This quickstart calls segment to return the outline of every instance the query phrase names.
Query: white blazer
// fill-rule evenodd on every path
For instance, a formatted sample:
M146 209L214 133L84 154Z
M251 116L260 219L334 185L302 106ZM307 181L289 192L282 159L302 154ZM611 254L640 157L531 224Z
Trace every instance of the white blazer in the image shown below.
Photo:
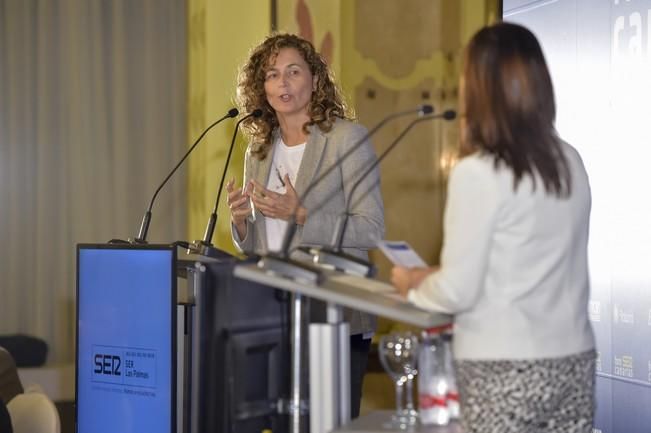
M444 240L440 270L432 274L407 295L410 302L427 309L454 314L454 352L457 359L495 360L500 359L535 359L566 356L589 350L595 347L593 332L588 317L589 282L587 256L591 194L587 175L579 154L569 144L561 143L568 161L571 175L571 197L562 198L546 193L541 180L537 175L535 185L530 176L523 177L515 192L513 172L503 166L495 168L492 156L475 154L462 159L451 172L444 222Z

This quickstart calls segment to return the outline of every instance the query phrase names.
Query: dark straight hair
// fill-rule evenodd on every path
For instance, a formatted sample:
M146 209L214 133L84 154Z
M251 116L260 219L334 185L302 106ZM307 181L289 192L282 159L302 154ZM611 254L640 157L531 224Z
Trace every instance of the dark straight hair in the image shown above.
M484 28L474 35L466 50L463 77L463 103L466 116L464 129L462 133L462 155L478 151L493 155L496 167L504 164L514 172L514 189L525 175L530 175L536 187L536 173L540 176L546 192L560 196L569 196L571 189L570 171L554 126L556 111L552 82L541 47L533 34L527 29L519 25L502 22Z

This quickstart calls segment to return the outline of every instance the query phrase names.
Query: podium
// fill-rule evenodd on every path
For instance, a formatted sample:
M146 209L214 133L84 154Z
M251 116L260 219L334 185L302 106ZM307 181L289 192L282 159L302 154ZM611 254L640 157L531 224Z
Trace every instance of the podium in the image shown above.
M169 245L152 245L124 248L107 245L77 245L77 335L76 368L76 431L80 433L101 433L115 431L148 431L175 432L177 419L176 356L176 248Z
M267 429L280 432L287 431L286 401L289 380L288 301L283 292L258 283L234 278L232 269L241 262L234 258L215 259L188 255L178 258L175 245L137 245L79 244L77 265L78 324L77 333L77 429L79 433L113 431L121 432L184 433L212 432L221 433L257 433Z
M295 363L290 354L302 356L306 348L290 339L301 325L294 319L289 295L324 301L327 305L327 323L310 324L309 344L310 372L310 429L312 433L325 433L349 422L349 326L343 322L342 307L348 307L424 328L450 323L450 317L423 311L389 294L391 286L368 279L330 272L320 285L299 282L267 273L251 261L240 261L234 258L215 259L189 255L177 256L175 245L79 245L78 249L77 283L78 309L76 384L77 432L82 433L104 431L174 433L258 433L266 429L276 432L298 432L300 418L307 414L294 385L301 383L300 371L289 370Z
M342 307L347 307L423 328L441 326L452 322L452 316L425 311L414 306L394 294L392 286L378 281L332 271L325 271L325 280L319 285L306 281L297 281L260 268L257 264L243 264L235 267L234 273L239 278L276 288L327 303L327 324L310 324L309 360L310 374L310 433L327 433L351 421L347 406L350 386L347 375L349 354L347 325L343 323ZM289 422L293 433L299 433L296 422ZM295 328L301 323L292 323ZM293 372L293 376L299 376L298 372ZM305 348L293 348L300 351Z
M185 430L192 433L205 432L243 433L258 432L269 429L275 432L287 431L287 419L285 405L289 381L289 305L287 297L281 292L265 285L235 278L232 269L240 263L238 259L218 260L197 256L187 256L177 264L186 270L187 291L186 338L188 348L179 351L189 357L185 363L188 367L186 393L189 397L189 408L185 408L190 421Z

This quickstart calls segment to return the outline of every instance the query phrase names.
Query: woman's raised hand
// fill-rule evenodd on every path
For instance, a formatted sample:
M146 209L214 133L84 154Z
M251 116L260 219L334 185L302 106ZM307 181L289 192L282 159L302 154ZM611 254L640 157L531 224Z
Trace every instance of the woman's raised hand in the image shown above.
M287 191L283 194L271 191L263 186L258 181L252 180L253 188L251 196L253 202L257 209L266 217L279 219L287 221L291 219L295 214L300 215L304 214L303 210L300 206L299 198L296 191L293 186L287 173L283 180ZM302 222L297 219L297 221L300 225Z
M234 188L235 179L232 179L227 183L226 188L228 193L227 202L230 210L232 223L236 228L240 239L244 239L246 236L246 219L252 212L249 197L253 188L252 182L248 183L245 188Z

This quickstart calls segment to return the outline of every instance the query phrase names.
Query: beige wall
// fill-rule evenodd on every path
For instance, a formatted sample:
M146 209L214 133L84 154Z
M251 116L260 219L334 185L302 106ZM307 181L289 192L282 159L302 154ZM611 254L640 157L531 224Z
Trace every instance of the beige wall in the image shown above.
M277 0L277 30L297 34L311 41L319 52L325 56L337 77L341 71L341 61L342 45L341 18L342 4L346 3L346 0Z
M492 0L355 0L346 1L278 0L278 26L280 30L294 32L306 37L331 60L331 64L360 122L370 128L387 114L427 103L433 104L437 111L456 107L457 85L462 45L475 31L495 14L496 2ZM412 130L398 149L382 163L382 188L386 209L387 239L407 239L429 263L437 263L442 240L441 223L448 169L456 153L457 123L430 122L422 124ZM381 153L408 123L410 119L390 123L373 138L377 153ZM389 265L380 254L374 253L371 258L380 265L381 277L388 278Z
M358 0L342 3L342 37L344 41L342 57L342 84L352 99L361 123L370 128L389 113L418 106L424 103L432 104L437 112L457 106L457 85L463 45L477 29L494 18L497 2L493 0ZM455 159L458 139L457 123L436 122L420 123L404 139L396 149L382 164L382 184L387 230L386 239L406 239L429 263L437 264L442 241L442 218L448 171ZM374 137L376 152L382 152L412 119L405 119L390 123ZM375 253L372 258L379 264L381 278L388 278L389 264L382 255Z
M189 129L188 144L192 143L208 125L225 114L234 104L237 68L247 57L248 50L270 32L270 2L258 0L221 1L209 0L189 0L188 22L189 58L189 111L188 115ZM189 161L188 226L188 236L190 240L201 239L209 216L213 208L224 163L234 128L235 122L227 121L213 129L196 149ZM229 214L223 194L218 211L219 220L213 243L223 250L235 252L230 239ZM228 176L241 179L243 167L243 155L246 145L240 135L233 154Z

